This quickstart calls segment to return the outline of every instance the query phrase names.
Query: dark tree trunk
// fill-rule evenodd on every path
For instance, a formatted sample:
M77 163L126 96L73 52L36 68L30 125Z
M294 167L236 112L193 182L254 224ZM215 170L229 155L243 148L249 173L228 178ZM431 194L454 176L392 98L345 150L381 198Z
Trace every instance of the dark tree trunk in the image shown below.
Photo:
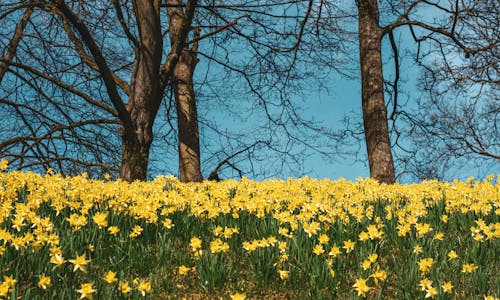
M191 50L185 45L174 69L171 83L173 88L177 113L178 135L178 147L180 180L183 182L198 182L203 180L201 172L199 138L197 113L193 79L194 72L197 62L196 51ZM187 17L179 6L178 8L170 8L168 11L170 30L170 37L172 46L179 42L182 19ZM181 5L181 0L169 0L169 4Z
M387 108L384 101L384 82L382 70L381 45L383 33L382 29L379 25L379 13L377 4L377 0L357 0L358 10L360 58L362 86L362 105L365 136L371 177L385 183L395 183L395 175L392 155L389 136L387 116Z
M130 86L129 98L126 107L131 119L131 126L124 126L122 134L122 165L120 171L120 177L126 181L141 180L146 180L150 146L153 140L153 123L161 102L160 81L160 71L163 43L160 22L160 1L137 0L133 3L139 31L139 45L136 45L136 56Z
M189 182L193 181L197 182L203 180L201 172L200 161L200 152L197 113L196 105L193 82L193 75L196 62L196 53L188 50L184 50L178 62L174 71L174 81L173 83L177 114L178 130L178 146L179 160L180 180L184 182Z
M141 180L145 180L147 177L147 170L149 158L149 152L150 144L142 144L135 139L135 137L129 138L122 137L122 163L120 171L120 178L121 178L127 181Z

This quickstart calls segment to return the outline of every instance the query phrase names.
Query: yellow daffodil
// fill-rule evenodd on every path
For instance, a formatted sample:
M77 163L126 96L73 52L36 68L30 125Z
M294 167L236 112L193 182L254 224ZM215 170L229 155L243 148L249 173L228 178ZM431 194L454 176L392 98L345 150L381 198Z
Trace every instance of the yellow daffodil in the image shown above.
M448 252L447 257L448 255L448 261L451 261L457 258L458 258L458 254L453 250L449 251L451 252Z
M164 220L163 223L163 227L167 229L170 229L176 225L174 224L173 224L171 219L168 218Z
M319 255L323 254L325 251L322 245L320 244L318 244L314 247L313 252L314 254Z
M368 270L371 266L371 262L368 260L364 260L361 265L363 269L364 270Z
M328 254L330 256L336 257L337 256L342 253L341 252L341 251L339 247L335 245L333 245Z
M375 263L377 261L378 255L379 254L374 253L372 255L371 253L368 257L368 259L371 263Z
M114 272L110 270L105 274L104 279L108 284L112 284L118 281L118 279L116 277L116 272Z
M362 278L357 278L359 279L356 279L355 283L353 286L357 292L358 294L358 296L365 297L367 292L371 289L370 288L366 283L366 280Z
M2 159L1 161L0 159L0 170L3 171L8 169L8 161L6 159Z
M149 281L145 280L141 280L138 285L137 288L137 289L141 294L144 297L146 294L147 293L151 292L152 288L151 284Z
M350 240L346 240L348 241L344 241L343 244L344 244L342 248L346 250L346 253L348 253L355 249L354 248L356 243Z
M230 296L231 300L244 300L246 299L246 295L244 294L236 293Z
M434 298L438 293L437 289L434 287L430 287L430 288L426 290L426 293L425 298Z
M65 260L62 254L55 254L51 256L50 261L52 263L56 265L56 266L60 266L65 263Z
M178 271L179 275L184 275L188 274L191 269L192 268L187 267L183 265L182 265L178 267Z
M441 286L444 292L448 293L452 293L451 292L453 288L453 286L451 282L449 281L445 282L441 285Z
M189 245L191 248L194 253L202 247L202 239L201 241L198 237L194 237L192 238L191 239Z
M328 243L330 239L328 236L329 235L323 234L321 234L318 238L319 243L323 245Z
M434 238L432 239L442 241L444 238L444 233L440 232L437 232L434 236Z
M8 276L4 275L3 278L3 282L7 284L10 288L14 288L15 285L17 281L18 280L14 279L13 275Z
M419 261L419 269L422 273L426 273L429 272L430 269L434 263L434 259L432 258L424 258Z
M415 228L417 232L417 237L422 237L426 234L432 231L434 229L427 223L421 224L417 223L416 225L415 223Z
M41 289L46 290L51 284L51 278L49 276L41 275L39 278L38 284L37 284Z
M8 286L10 285L5 282L1 282L3 283L0 283L0 297L5 298L7 298L9 294L10 287Z
M132 290L128 282L129 281L124 281L119 284L119 288L120 292L124 295L126 295Z
M280 252L281 253L285 253L287 248L287 243L283 241L282 241L278 243L278 248Z
M379 228L375 225L371 224L373 225L368 226L367 230L368 232L369 237L372 241L374 239L378 239L382 238L383 234L383 231L379 230Z
M80 294L81 294L80 299L85 299L83 298L92 299L92 294L96 292L96 291L93 287L92 283L83 283L85 284L81 284L81 286L79 290L75 290Z
M449 219L448 215L442 215L441 218L440 218L443 223L447 223Z
M283 270L278 270L278 271L280 278L280 279L284 280L288 279L289 275L289 271Z
M471 273L475 271L478 267L473 263L467 263L462 266L462 273Z
M386 280L387 276L387 275L386 271L382 270L379 270L377 267L377 269L371 276L374 280L374 281L377 286L380 280L382 282Z
M141 226L137 225L135 225L132 229L131 234L130 232L129 237L134 238L138 236L142 233L143 229Z
M414 246L413 251L413 253L419 254L423 252L423 248L419 245L415 245L417 246Z
M96 213L93 217L93 221L97 224L99 228L107 227L108 226L107 217L108 214L105 212L101 213Z
M361 242L365 242L365 241L369 240L370 237L368 233L364 231L360 233L358 237Z
M86 271L86 266L90 261L91 260L86 260L85 255L86 254L84 254L80 256L76 255L78 256L74 259L69 259L68 261L74 265L73 270L73 272L77 270L80 270L85 273Z
M432 286L433 281L432 281L427 278L424 278L420 281L419 286L420 286L422 291L424 291L430 289Z
M118 235L116 234L120 231L118 227L116 226L111 226L109 227L108 228L108 232L113 235Z

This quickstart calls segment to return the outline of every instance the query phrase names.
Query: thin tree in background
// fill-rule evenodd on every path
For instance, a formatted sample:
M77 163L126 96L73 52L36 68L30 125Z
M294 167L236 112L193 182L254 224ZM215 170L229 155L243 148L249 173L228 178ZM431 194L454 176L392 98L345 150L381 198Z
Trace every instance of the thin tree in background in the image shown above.
M201 171L200 152L199 134L198 129L198 120L193 78L196 65L198 60L197 55L197 48L198 42L194 42L191 48L186 43L180 53L179 59L174 69L171 83L173 87L176 106L177 117L178 137L179 175L180 180L184 182L199 181L203 180ZM175 47L175 42L180 40L182 26L182 21L188 17L182 8L182 1L178 0L168 0L167 5L168 15L170 26L169 34L172 47Z

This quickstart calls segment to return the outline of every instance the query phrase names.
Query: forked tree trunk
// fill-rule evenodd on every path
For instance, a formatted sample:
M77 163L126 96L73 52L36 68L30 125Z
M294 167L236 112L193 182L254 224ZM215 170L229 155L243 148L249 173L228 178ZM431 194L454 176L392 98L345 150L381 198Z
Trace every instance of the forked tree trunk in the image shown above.
M194 72L197 61L196 52L189 49L187 44L183 49L174 70L171 83L173 87L177 113L178 135L178 147L180 180L184 182L198 182L203 180L201 172L199 138L197 113L193 79ZM169 0L168 3L172 5L168 11L170 30L170 38L172 46L179 42L182 19L187 17L181 7L182 2L179 0Z
M139 38L136 50L136 56L130 86L129 98L126 107L131 119L131 126L124 126L122 133L122 163L119 176L126 181L141 180L146 180L150 146L153 140L153 123L161 102L160 83L160 71L163 43L160 22L160 1L137 0L133 3L139 31Z
M382 70L381 47L382 38L383 34L382 29L379 25L379 13L377 4L377 0L357 0L359 27L359 38L362 90L362 105L364 129L371 177L383 183L395 183L395 176L393 160L390 143L387 116L387 108L384 101L384 82Z

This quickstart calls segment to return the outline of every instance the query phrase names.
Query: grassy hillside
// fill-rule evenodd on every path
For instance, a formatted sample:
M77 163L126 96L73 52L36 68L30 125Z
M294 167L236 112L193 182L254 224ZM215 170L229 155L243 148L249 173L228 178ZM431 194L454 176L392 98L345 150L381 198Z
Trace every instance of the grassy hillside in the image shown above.
M356 299L360 297L371 299L498 299L500 295L500 221L500 180L491 176L489 180L443 183L432 181L409 185L381 185L369 179L356 182L320 180L306 178L255 182L247 179L184 185L171 176L159 177L148 183L88 179L85 175L69 178L54 174L42 176L32 173L0 172L0 297L14 299L76 299L80 298L109 299L260 299Z

